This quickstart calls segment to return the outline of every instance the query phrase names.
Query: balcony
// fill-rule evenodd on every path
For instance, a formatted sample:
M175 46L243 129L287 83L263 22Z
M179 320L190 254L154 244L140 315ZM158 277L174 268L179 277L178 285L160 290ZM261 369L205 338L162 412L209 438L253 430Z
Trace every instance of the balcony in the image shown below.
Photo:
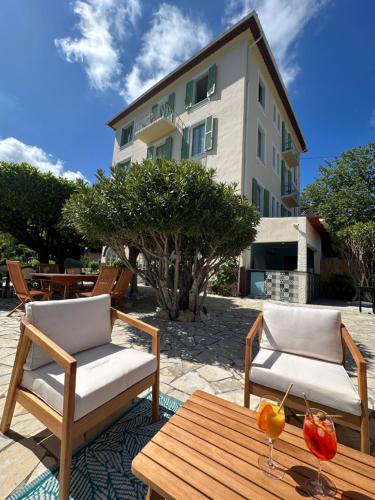
M175 112L167 103L165 103L159 107L158 112L149 114L136 124L135 133L135 139L139 139L146 144L149 144L169 135L176 130L182 131L183 127L183 124L181 120Z
M299 192L297 188L293 183L290 183L283 186L282 187L281 199L288 208L298 207L299 205Z
M283 159L285 160L289 167L295 167L299 165L299 159L300 155L295 146L290 136L288 135L286 139L283 142L282 147L282 151Z

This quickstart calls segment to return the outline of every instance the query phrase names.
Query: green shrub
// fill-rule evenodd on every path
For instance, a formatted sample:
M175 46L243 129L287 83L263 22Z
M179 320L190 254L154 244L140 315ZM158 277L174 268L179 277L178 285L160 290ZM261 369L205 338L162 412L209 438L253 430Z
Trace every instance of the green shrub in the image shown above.
M237 286L238 276L239 262L237 258L229 259L221 265L218 272L215 277L212 281L210 285L210 291L215 294L225 296L232 296L236 286Z

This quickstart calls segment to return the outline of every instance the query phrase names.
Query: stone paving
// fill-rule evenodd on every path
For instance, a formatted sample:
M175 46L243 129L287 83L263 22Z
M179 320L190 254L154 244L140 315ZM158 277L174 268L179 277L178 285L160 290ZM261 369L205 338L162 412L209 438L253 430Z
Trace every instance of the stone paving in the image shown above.
M243 400L244 341L246 334L262 307L262 301L245 298L228 298L209 296L207 302L207 317L203 322L197 323L170 322L154 318L155 305L149 289L143 288L143 299L127 306L127 311L161 328L161 391L184 401L198 388L240 404ZM46 469L54 465L59 454L59 443L44 427L21 406L17 405L12 423L12 432L6 436L0 434L0 498L4 498L14 490L31 481ZM343 321L356 341L368 364L368 384L369 406L371 410L370 428L371 438L371 451L375 456L375 317L367 308L360 314L356 308L340 303L333 305L342 311ZM0 299L0 417L2 413L19 335L19 322L17 316L6 319L5 314L15 303L14 299ZM150 345L149 337L116 322L113 333L113 343L137 349L148 349ZM358 448L359 442L357 433L338 427L339 441ZM257 404L256 398L252 397L251 407ZM354 367L350 366L351 375L355 376ZM329 304L320 307L333 307Z

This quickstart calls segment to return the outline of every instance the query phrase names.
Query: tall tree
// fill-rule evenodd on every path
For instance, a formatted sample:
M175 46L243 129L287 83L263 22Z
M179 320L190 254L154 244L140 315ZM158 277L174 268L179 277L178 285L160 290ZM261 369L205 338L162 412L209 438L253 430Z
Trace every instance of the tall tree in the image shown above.
M326 166L320 166L319 171L320 175L313 183L306 187L301 197L301 208L308 213L312 213L321 217L327 222L334 242L347 263L354 286L360 283L368 286L371 281L371 276L375 271L375 255L374 251L375 239L375 141L364 146L357 147L343 153L332 162L326 162Z
M238 255L249 246L255 237L259 217L254 207L244 198L237 194L235 186L214 182L214 170L205 168L198 162L184 161L180 163L164 160L151 161L146 159L143 163L133 164L129 170L121 166L113 167L110 178L98 172L98 181L94 186L82 185L67 203L64 210L66 218L75 229L90 240L97 240L112 247L123 261L135 271L134 266L127 256L124 246L132 246L141 252L146 264L145 269L138 269L138 274L155 289L160 307L172 320L181 317L181 311L185 311L184 318L198 318L204 299L208 282L226 259Z
M0 162L0 230L11 235L16 241L35 251L40 262L48 262L50 259L62 264L67 256L75 258L79 258L83 250L81 237L65 226L62 220L62 208L65 202L72 194L76 188L76 183L60 177L56 177L49 173L42 173L37 168L25 163L18 164L14 163Z
M306 187L301 197L301 209L311 212L324 218L333 232L343 229L357 222L367 222L375 219L375 141L364 146L355 148L343 153L333 161L326 162L326 166L319 166L319 177L311 184Z

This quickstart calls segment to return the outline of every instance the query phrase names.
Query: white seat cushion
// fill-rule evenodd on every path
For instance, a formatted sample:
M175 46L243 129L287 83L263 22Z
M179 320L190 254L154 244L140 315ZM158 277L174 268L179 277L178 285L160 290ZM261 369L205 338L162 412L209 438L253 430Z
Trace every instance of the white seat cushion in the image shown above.
M66 352L73 355L81 351L111 342L111 300L109 295L100 295L95 297L69 300L31 302L26 305L26 315L29 322L40 330ZM37 346L33 342L24 366L25 370L33 370L51 362L51 357Z
M78 420L141 380L155 372L157 368L157 360L154 355L137 350L128 349L112 344L107 344L75 354L77 362L75 409L74 420ZM53 362L31 371L24 371L22 386L38 396L59 413L63 413L64 371L60 366Z
M328 362L267 349L260 349L251 366L250 380L255 383L284 392L290 383L294 383L290 394L300 397L304 391L309 401L328 406L357 416L361 415L361 401L355 388L343 365Z
M336 363L342 363L343 355L341 336L341 312L328 309L301 307L277 304L265 302L263 306L264 321L261 342L261 347L315 358Z

